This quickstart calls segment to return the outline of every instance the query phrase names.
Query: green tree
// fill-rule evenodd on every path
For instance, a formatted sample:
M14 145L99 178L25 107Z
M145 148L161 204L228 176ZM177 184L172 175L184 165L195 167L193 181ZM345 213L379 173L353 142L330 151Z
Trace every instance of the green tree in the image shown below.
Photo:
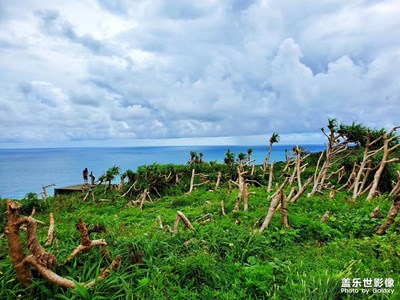
M101 181L99 182L104 182L104 181L108 182L108 187L112 186L111 185L111 183L120 172L120 167L115 165L114 166L107 170L104 174L100 176L99 180Z
M251 156L253 152L253 149L251 148L250 147L247 151L248 162L249 161L251 161Z
M224 161L225 164L230 165L234 164L235 160L235 155L234 153L229 150L231 149L227 149L226 152L225 156Z

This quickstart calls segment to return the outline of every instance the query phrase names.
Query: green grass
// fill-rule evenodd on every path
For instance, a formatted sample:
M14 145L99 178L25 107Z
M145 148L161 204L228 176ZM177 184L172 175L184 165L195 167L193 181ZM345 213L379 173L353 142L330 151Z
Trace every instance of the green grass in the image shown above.
M384 216L392 205L385 195L368 202L361 198L354 202L348 200L350 195L340 191L332 201L325 195L308 198L304 196L297 202L289 205L289 222L292 228L284 229L281 224L281 213L277 212L270 226L262 235L254 234L256 221L264 219L269 207L269 201L265 188L250 187L256 194L250 196L250 208L248 212L232 213L238 192L229 193L224 188L209 193L206 188L196 190L190 195L167 196L145 205L143 212L137 207L125 207L129 200L117 197L115 202L82 202L82 195L52 198L46 203L36 200L22 201L21 213L29 215L33 205L37 207L36 219L47 222L49 211L55 212L57 243L45 247L58 258L59 263L54 272L83 284L93 279L110 263L98 249L94 248L71 261L65 262L70 253L79 245L79 235L74 226L81 217L90 227L100 224L106 226L107 232L93 234L93 238L106 238L111 256L122 255L122 262L118 270L92 288L87 289L80 285L74 290L61 289L46 281L34 270L34 283L26 289L22 288L17 280L8 255L7 238L0 239L0 299L233 299L400 299L400 264L399 223L394 223L385 236L374 236L374 230L384 220L368 218L372 209L379 205ZM342 278L393 278L395 294L347 295L341 292ZM191 220L195 230L184 230L182 223L178 234L174 236L158 228L157 215L161 216L164 225L173 226L177 211L181 211ZM207 213L213 213L213 222L201 225L193 220ZM39 241L45 242L47 226L38 226ZM5 202L0 206L1 230L5 225ZM321 223L320 219L327 209L333 213L328 223ZM221 215L220 200L225 202L226 216ZM236 219L241 221L240 226L235 223Z

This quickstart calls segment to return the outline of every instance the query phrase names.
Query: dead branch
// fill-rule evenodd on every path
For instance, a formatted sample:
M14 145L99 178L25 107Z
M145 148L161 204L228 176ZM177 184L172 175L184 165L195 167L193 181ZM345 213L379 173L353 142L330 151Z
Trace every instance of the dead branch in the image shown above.
M389 196L395 195L399 195L400 193L400 171L396 171L398 178L397 182L389 194Z
M218 189L219 187L222 175L222 173L220 170L218 173L217 181L216 179L215 189Z
M233 210L235 213L239 211L241 202L243 198L247 197L248 195L246 197L247 189L247 185L245 182L245 180L244 175L248 173L247 171L241 171L239 167L237 167L238 175L238 183L232 182L233 183L237 184L239 189L238 196L235 206Z
M336 191L336 189L332 188L329 194L329 199L331 200L335 197Z
M391 141L395 140L400 138L400 135L396 135L390 138L389 139L390 134L396 131L399 127L395 127L388 133L383 133L382 138L384 143L383 150L383 155L377 171L376 171L374 176L373 183L369 191L367 198L368 201L375 197L377 195L378 191L378 185L382 175L383 171L387 164L400 160L397 157L392 159L389 159L390 154L394 152L396 149L400 147L400 143L393 146L390 145Z
M18 278L22 283L22 285L25 287L32 283L32 278L31 269L29 263L25 259L24 249L23 249L19 234L20 230L20 227L18 211L20 207L19 203L7 200L7 225L4 232L7 237L8 241L9 253L14 269Z
M132 189L137 190L135 186L137 182L137 179L129 188L122 196L122 197L126 197L126 195L128 195L131 191Z
M376 230L376 234L381 235L385 234L387 229L388 229L391 224L394 223L396 217L400 209L400 196L397 196L394 200L394 201L388 213L388 216L386 221Z
M95 284L105 278L110 274L111 270L111 269L115 271L119 267L121 260L121 258L118 254L109 266L94 280L85 285L86 288L95 286Z
M47 240L46 239L45 245L51 245L52 241L53 242L55 235L55 225L54 214L51 212L50 211L49 218L49 227L48 231Z
M269 210L267 215L260 229L259 228L259 233L263 233L263 232L269 225L271 221L273 216L275 213L277 208L283 197L283 193L282 189L279 189L273 198L272 198Z
M309 187L312 182L314 178L314 175L313 175L309 177L305 184L304 184L299 192L295 194L293 198L289 198L288 196L288 201L290 201L292 203L296 202L304 193L308 187Z
M273 175L274 161L271 163L269 177L268 182L268 186L267 191L268 193L272 191L272 185L273 177L274 177Z
M19 217L18 212L20 204L7 199L7 226L5 230L8 240L10 256L18 278L26 288L32 281L31 266L35 267L41 275L51 282L59 286L69 288L76 288L75 283L71 280L62 277L50 270L58 262L52 253L47 253L38 241L36 227L37 221L32 217ZM30 255L25 256L22 246L19 234L20 226L25 223L27 227L27 245ZM117 257L110 266L93 282L91 282L85 286L90 288L96 282L106 277L110 272L111 268L116 268L119 264L121 258ZM77 224L81 227L81 236L82 244L88 245L88 243L95 242L90 240L89 234L83 221ZM54 221L50 220L50 224L54 225ZM49 218L54 220L54 217Z
M200 222L205 220L206 219L211 219L213 217L212 213L208 213L204 215L195 220L195 222Z
M67 261L71 260L72 259L80 253L85 252L96 246L107 246L107 242L103 239L97 240L91 240L90 236L87 229L86 224L81 218L76 225L77 230L80 232L81 236L81 243L71 254L66 260Z
M370 214L370 218L383 218L383 217L380 213L380 208L378 205Z
M326 211L322 218L321 217L321 222L326 223L327 223L330 217L331 213L330 211Z
M46 202L48 200L48 196L46 188L53 186L55 186L55 184L52 184L48 185L42 186L43 194L43 200Z
M195 184L194 181L196 176L202 177L200 178L203 179L207 177L207 175L201 174L200 173L198 174L195 173L195 169L192 169L192 174L190 182L190 186L189 190L186 194L186 195L190 195L193 191L194 187L200 186L205 184L209 182L209 180L204 181L201 183Z
M224 202L225 201L221 200L221 211L222 215L226 215L224 207Z
M163 229L163 225L160 214L158 217L157 215L157 219L159 226L160 229Z
M182 223L183 221L185 227L183 228L187 228L191 230L194 230L194 228L188 219L182 212L178 211L177 210L177 214L176 219L174 225L173 233L174 235L178 233L179 228L178 227L180 221L182 220Z

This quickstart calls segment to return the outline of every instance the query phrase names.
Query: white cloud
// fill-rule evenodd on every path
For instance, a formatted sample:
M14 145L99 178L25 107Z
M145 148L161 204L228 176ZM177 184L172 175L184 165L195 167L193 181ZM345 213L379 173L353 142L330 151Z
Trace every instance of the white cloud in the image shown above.
M180 0L134 1L85 0L81 1L15 1L2 2L0 20L3 29L0 34L0 117L5 126L0 132L0 143L20 142L86 140L95 144L100 141L179 138L194 139L233 136L243 140L273 132L284 134L294 141L308 138L326 123L327 117L335 117L344 122L358 121L374 127L398 125L396 113L400 95L400 42L397 37L400 8L398 1L327 1L317 2L309 0L294 1L202 1L194 3Z

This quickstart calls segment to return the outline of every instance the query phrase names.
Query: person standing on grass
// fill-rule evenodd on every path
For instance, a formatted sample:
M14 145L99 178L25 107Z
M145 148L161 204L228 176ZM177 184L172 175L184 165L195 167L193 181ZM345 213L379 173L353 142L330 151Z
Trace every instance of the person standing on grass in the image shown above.
M87 185L88 183L88 170L86 167L83 171L83 176L84 184Z

